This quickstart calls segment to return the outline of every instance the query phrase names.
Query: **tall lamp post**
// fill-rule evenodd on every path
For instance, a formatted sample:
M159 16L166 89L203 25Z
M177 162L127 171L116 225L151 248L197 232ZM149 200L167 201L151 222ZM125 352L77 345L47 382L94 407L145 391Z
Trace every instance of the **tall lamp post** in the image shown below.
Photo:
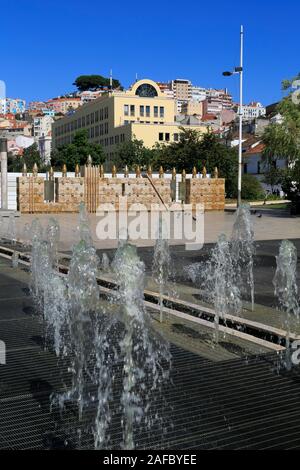
M7 191L8 193L7 184L7 139L1 137L0 140L0 151L1 173L1 207L4 211L8 209L8 198Z
M229 76L239 74L240 79L239 100L239 135L238 168L238 188L237 207L241 206L241 198L242 176L242 121L243 113L242 115L243 105L243 40L244 32L243 27L241 24L240 33L240 64L237 68L236 66L233 71L227 71L223 72L223 76Z

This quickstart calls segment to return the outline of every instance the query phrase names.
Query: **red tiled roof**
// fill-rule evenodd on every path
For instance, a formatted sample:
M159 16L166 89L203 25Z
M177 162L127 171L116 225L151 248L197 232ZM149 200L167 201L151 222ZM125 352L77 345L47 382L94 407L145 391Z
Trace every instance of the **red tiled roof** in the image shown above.
M212 114L207 113L203 115L201 119L203 121L209 120L213 120L217 119L217 116L213 114Z
M259 139L255 136L251 134L247 134L249 135L243 136L243 138L247 137L246 138L243 143L242 146L244 149L247 149L260 142L260 139Z
M47 103L54 102L72 101L81 101L81 98L73 97L75 98L54 98L47 101Z
M245 156L249 155L258 154L262 152L264 150L265 146L266 145L261 142L259 143L253 147L253 146L248 149L244 154Z

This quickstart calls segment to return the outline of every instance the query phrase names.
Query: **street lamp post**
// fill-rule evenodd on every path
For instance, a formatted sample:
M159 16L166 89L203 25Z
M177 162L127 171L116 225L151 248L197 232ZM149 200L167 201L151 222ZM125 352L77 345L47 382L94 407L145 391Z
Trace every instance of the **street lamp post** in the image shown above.
M0 138L0 151L1 173L1 209L6 210L8 209L8 202L7 175L7 139L5 138Z
M241 204L241 199L242 177L242 124L243 112L242 114L243 108L243 40L244 32L243 27L241 24L240 33L240 65L233 70L235 71L229 71L223 72L223 76L230 76L235 74L239 74L240 79L239 96L239 136L238 157L238 186L237 205L238 208Z

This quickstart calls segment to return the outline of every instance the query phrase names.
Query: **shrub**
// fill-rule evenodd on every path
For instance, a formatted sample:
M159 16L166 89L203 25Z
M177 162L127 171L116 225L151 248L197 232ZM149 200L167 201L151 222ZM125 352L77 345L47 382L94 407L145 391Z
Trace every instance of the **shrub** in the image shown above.
M242 177L242 199L249 200L260 200L265 198L266 194L261 184L257 178L255 176L251 175L244 174Z

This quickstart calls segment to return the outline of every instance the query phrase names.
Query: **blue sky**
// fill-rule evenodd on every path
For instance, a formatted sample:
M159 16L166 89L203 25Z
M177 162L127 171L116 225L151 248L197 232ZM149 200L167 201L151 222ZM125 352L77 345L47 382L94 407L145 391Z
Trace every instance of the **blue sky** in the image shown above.
M113 68L113 75L126 87L134 82L136 72L139 78L150 78L161 82L175 78L190 78L195 85L218 87L228 87L236 100L238 96L238 77L222 78L222 71L239 64L239 30L241 22L245 29L245 102L255 99L268 104L281 98L280 83L282 79L292 77L300 71L300 47L299 32L300 2L291 0L281 1L252 0L248 2L225 0L204 1L200 0L180 1L155 0L139 1L53 0L18 1L1 3L1 47L0 78L6 82L7 96L24 98L28 100L45 99L74 90L73 81L80 74L99 74L108 76L109 68Z

